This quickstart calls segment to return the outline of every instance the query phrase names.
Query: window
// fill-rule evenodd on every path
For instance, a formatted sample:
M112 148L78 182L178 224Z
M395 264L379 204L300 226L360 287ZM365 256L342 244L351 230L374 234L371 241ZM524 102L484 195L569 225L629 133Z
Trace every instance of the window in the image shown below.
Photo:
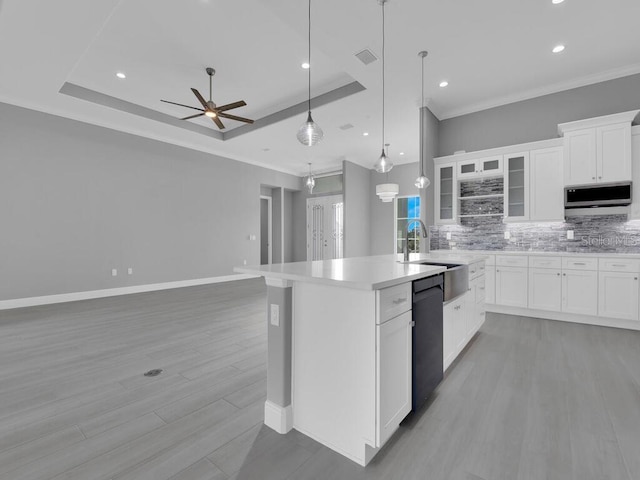
M405 240L404 237L407 225L409 225L408 238L409 253L415 253L420 252L421 230L419 222L410 223L411 219L416 220L420 219L420 196L411 196L409 197L397 197L396 202L396 253L402 253Z

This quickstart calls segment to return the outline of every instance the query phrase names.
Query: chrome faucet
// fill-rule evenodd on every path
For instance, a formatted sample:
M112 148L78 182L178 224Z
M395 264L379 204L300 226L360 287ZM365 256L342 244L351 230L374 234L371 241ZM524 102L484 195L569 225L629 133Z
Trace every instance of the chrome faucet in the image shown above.
M422 236L423 238L427 238L428 236L426 227L422 220L418 219L412 219L408 221L405 227L404 232L405 243L404 241L403 249L404 261L407 262L409 261L409 252L408 243L409 227L413 224L417 222L420 224Z

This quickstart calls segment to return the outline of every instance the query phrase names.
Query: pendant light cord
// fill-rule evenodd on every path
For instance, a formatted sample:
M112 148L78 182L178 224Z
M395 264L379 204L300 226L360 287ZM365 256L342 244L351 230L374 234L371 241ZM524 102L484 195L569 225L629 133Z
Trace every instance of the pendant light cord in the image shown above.
M422 55L422 65L421 88L421 102L422 108L420 112L420 125L422 128L423 121L422 117L424 114L424 60L426 55ZM422 129L421 127L420 136L420 156L419 160L420 164L420 176L424 178L423 154L424 142Z
M385 6L386 0L382 0L382 138L383 150L384 152L385 134Z
M311 111L311 70L312 66L311 61L311 0L309 0L308 5L308 61L309 65L308 80L308 108L309 114Z

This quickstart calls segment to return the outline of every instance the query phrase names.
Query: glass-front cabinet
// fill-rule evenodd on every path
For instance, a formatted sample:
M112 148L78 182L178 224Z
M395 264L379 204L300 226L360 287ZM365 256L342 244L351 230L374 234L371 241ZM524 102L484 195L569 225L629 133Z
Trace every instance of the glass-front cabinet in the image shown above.
M513 222L529 220L529 152L522 152L504 156L504 169L505 173L504 178L504 212L505 222Z
M465 161L459 161L457 164L457 178L461 180L467 178L490 176L498 176L502 174L503 170L503 156L500 155L495 156Z
M452 161L452 163L442 164L435 166L435 220L436 224L451 224L457 222L457 195L456 168L460 165Z

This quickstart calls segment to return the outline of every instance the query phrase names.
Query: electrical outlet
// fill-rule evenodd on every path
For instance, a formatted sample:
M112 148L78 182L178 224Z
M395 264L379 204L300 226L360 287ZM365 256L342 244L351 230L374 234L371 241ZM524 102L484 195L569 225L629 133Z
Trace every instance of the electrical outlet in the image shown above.
M509 240L511 237L510 231L505 231L504 234L504 239L505 239Z
M279 305L277 304L271 304L270 307L270 321L271 325L275 326L279 326Z
M446 238L447 240L451 240L452 238L451 232L446 232Z
M133 273L133 268L131 267L129 267L127 273L129 274L127 275L132 275Z
M117 269L113 268L111 271L111 275L114 277L117 276Z
M574 238L574 231L572 230L567 230L567 239L569 240L573 240Z

